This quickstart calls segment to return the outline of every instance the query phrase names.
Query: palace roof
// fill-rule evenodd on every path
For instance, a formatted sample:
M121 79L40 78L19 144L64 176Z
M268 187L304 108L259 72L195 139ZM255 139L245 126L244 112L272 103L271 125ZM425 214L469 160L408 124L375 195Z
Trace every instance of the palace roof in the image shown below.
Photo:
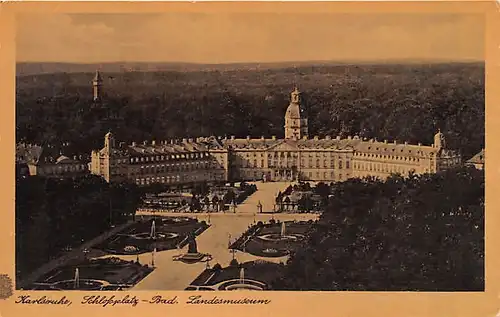
M235 138L231 137L230 139L225 139L221 140L222 145L226 148L239 149L245 149L252 150L250 149L266 150L271 147L281 143L285 140L273 138L255 138L253 139L249 137L245 139Z
M128 153L132 155L144 155L167 154L194 153L207 152L210 150L214 150L223 149L221 144L214 137L209 138L185 139L180 140L162 141L158 142L154 141L150 142L144 142L141 144L136 144L135 142L131 145L127 146Z
M290 139L275 139L277 138L267 139L263 138L257 139L248 138L244 139L240 138L225 139L221 141L225 148L231 147L234 150L250 150L254 149L259 150L290 151L307 150L307 149L316 150L348 150L365 153L385 155L412 156L429 156L431 153L436 154L440 150L431 146L425 146L420 144L416 145L405 143L395 143L397 142L388 143L387 141L381 142L374 140L363 140L357 136L340 139L340 137L333 138L327 137L321 139L317 137L311 138L303 138L298 140Z
M415 145L406 143L400 143L394 142L390 143L386 141L382 142L377 141L372 139L367 141L360 142L356 147L356 152L366 153L380 155L388 155L408 157L427 157L431 155L436 155L439 151L439 149L431 146L421 145L422 144Z
M79 156L73 155L75 152L68 142L56 147L49 145L45 146L26 144L21 143L16 145L16 161L20 163L37 164L79 164L88 162L88 157Z

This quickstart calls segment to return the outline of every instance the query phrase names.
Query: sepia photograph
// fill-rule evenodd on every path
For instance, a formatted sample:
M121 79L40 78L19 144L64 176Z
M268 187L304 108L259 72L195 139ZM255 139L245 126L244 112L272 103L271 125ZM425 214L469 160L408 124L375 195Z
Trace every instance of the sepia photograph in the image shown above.
M202 291L298 291L485 292L485 24L483 14L463 13L217 12L100 13L96 12L27 12L16 15L15 124L15 287L17 291L180 291L195 295Z

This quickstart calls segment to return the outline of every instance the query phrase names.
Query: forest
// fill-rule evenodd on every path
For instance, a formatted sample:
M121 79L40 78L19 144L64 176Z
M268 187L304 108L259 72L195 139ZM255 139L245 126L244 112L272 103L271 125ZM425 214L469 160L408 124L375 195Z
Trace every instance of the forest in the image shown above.
M276 281L272 289L283 290L394 291L484 291L484 172L471 167L461 167L434 174L401 176L393 175L384 183L373 178L353 179L344 182L332 184L332 193L327 207L314 227L308 234L307 246L292 254L287 264L285 276Z
M66 250L76 247L108 230L112 226L120 224L132 219L140 202L140 193L136 185L126 183L109 185L101 177L88 175L84 177L74 179L53 179L34 176L16 179L16 265L17 275L28 273L35 268L62 254Z
M309 119L310 136L346 136L350 135L415 143L431 144L434 133L439 129L446 134L448 146L462 151L463 157L468 159L484 147L484 63L454 63L450 64L372 65L333 65L289 67L277 69L255 69L176 72L177 71L103 73L104 106L117 116L112 120L104 120L92 106L92 73L61 73L18 76L16 91L16 135L18 141L36 143L73 142L85 153L102 146L104 134L110 129L124 142L205 136L283 136L284 114L289 102L289 95L296 84L303 93L302 99Z

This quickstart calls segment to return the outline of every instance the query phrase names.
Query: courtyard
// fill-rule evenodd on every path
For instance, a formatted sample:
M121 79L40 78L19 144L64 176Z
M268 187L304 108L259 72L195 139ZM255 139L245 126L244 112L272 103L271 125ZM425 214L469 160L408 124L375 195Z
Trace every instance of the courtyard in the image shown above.
M199 252L210 254L213 258L208 264L214 266L218 263L222 268L229 267L233 258L239 263L243 263L256 261L260 262L264 261L278 265L287 261L288 255L271 257L255 255L238 250L233 251L229 249L230 244L258 222L268 223L272 220L283 222L303 221L316 220L319 214L258 213L257 205L261 202L263 211L272 211L275 203L275 198L278 192L285 189L290 183L286 182L257 182L258 190L241 204L237 206L235 213L210 213L186 214L182 216L197 218L200 221L206 221L210 228L197 237L196 241ZM155 260L156 267L154 272L134 286L133 290L185 290L207 267L207 263L185 264L171 259L175 256L188 250L186 246L181 250L169 250L157 253ZM179 213L162 213L163 216L179 216ZM139 256L149 259L151 255L147 253ZM135 259L129 255L123 255L123 259ZM148 216L153 213L141 213Z
M30 289L43 289L60 290L65 289L112 290L128 289L141 290L184 290L189 288L234 289L249 287L249 282L256 289L267 289L272 279L279 276L278 268L283 267L289 256L289 251L299 246L307 227L317 218L319 214L301 213L273 213L276 194L287 187L290 183L270 182L257 182L258 190L229 212L206 212L196 213L162 212L160 217L158 212L139 210L136 215L138 221L90 248L81 250L83 259L60 266L43 275L30 285ZM257 240L242 244L238 239L246 235ZM202 260L184 261L197 255L203 256ZM237 286L242 276L246 276L244 286ZM284 251L273 253L265 252L273 249ZM78 286L74 285L78 277Z

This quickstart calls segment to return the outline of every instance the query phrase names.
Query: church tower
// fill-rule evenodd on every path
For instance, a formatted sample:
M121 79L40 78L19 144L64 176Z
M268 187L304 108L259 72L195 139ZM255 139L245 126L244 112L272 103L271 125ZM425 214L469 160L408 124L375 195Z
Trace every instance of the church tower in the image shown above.
M439 130L438 131L434 137L434 142L433 146L436 148L440 149L444 149L446 146L446 142L444 134Z
M300 139L305 136L306 138L308 134L308 124L306 116L301 105L301 95L300 91L296 87L291 94L291 101L286 111L285 118L285 139Z
M105 136L105 143L104 148L107 153L111 153L113 148L115 147L115 140L113 135L110 130Z
M99 71L96 71L95 77L94 78L92 82L93 86L93 97L94 101L101 101L102 93L102 79L101 75Z

